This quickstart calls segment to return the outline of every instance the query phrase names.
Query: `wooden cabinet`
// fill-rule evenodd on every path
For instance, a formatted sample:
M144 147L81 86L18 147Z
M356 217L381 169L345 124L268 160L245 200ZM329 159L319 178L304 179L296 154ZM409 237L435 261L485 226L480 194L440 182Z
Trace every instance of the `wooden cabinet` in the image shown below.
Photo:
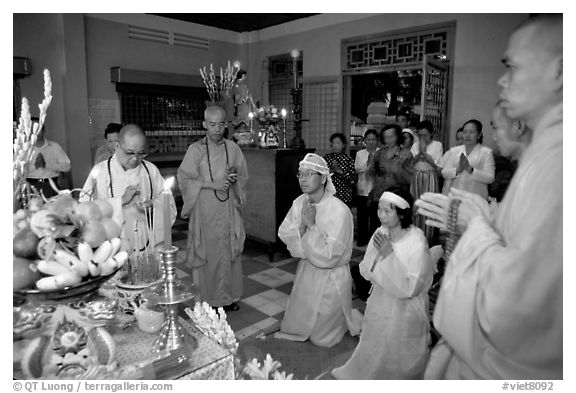
M281 242L277 236L278 228L292 205L293 200L302 193L296 175L299 163L307 153L315 152L315 149L296 150L290 149L265 149L247 148L242 150L246 160L249 176L249 180L247 184L247 200L244 210L244 216L245 228L247 236L255 240L266 243L269 247L270 257L277 246L281 246Z

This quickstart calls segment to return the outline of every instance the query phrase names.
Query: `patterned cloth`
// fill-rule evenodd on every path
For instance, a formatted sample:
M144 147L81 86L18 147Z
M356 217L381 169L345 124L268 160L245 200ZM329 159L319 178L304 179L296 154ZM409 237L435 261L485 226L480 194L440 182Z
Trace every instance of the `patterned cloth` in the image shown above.
M353 191L352 187L355 181L355 175L354 162L350 156L344 153L329 153L324 157L330 169L331 173L333 173L332 180L336 189L336 197L348 204L352 202ZM343 173L341 174L334 172L333 167L334 163L337 163L338 167Z
M388 158L388 148L382 147L375 153L373 165L370 168L375 174L374 186L370 194L369 199L377 204L382 193L387 189L393 186L398 186L405 187L408 191L414 170L414 161L412 153L407 149L401 148L390 158Z

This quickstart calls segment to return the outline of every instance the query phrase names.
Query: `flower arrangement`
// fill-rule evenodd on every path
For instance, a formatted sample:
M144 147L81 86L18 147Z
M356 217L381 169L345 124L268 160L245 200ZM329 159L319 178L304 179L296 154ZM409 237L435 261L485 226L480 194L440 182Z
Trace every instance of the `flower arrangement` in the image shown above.
M228 61L226 69L224 71L221 67L220 72L219 80L215 73L213 65L210 63L209 73L206 69L206 67L200 68L200 73L203 81L207 89L208 94L211 100L218 102L223 101L227 98L230 98L230 92L234 85L236 80L236 72L234 67Z
M226 319L226 314L223 308L218 308L218 312L205 302L197 302L192 310L186 307L185 312L190 318L194 324L202 333L218 342L221 346L227 350L235 356L238 350L238 343L234 334ZM236 379L242 379L265 380L271 379L276 380L292 380L293 374L286 375L286 372L282 372L278 371L281 365L280 363L267 354L265 359L262 365L254 358L243 366L237 356L235 359Z
M242 374L249 376L253 380L293 380L293 374L286 375L286 371L278 371L281 366L281 362L275 361L268 353L261 366L255 357L244 366Z
M22 97L21 114L13 143L13 203L14 209L16 211L20 197L26 190L27 185L26 180L29 164L37 138L38 133L42 128L47 114L47 110L51 102L52 98L51 92L52 84L49 70L44 69L44 98L41 104L38 105L40 110L39 119L39 123L32 123L29 104L27 98Z
M198 329L207 336L215 340L224 348L235 355L238 348L238 344L235 335L226 320L226 314L222 308L218 308L218 314L207 302L197 302L192 310L186 307L185 312L190 318Z

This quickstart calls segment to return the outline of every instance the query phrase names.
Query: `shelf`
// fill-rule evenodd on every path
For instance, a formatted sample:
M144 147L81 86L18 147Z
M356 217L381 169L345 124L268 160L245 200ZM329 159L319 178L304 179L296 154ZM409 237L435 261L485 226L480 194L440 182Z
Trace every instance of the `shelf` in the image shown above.
M182 161L184 157L185 153L186 152L163 152L161 153L151 153L147 156L147 160L153 162L157 162L178 161Z

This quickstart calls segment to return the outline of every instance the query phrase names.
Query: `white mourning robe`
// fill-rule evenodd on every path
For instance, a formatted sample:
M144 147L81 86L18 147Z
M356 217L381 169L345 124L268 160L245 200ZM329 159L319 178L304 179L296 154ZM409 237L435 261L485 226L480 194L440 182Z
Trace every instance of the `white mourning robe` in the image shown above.
M280 238L287 246L292 256L300 259L284 318L281 324L281 333L278 337L302 341L308 339L317 346L330 347L340 342L347 330L353 335L358 335L362 317L358 311L352 310L351 295L352 281L349 264L353 246L353 219L349 207L332 195L325 193L321 201L316 206L315 224L301 236L299 232L302 206L308 195L304 194L296 199L280 227L278 234Z
M434 349L426 373L426 379L563 379L563 313L562 228L563 220L562 177L563 169L562 104L548 114L534 129L534 138L522 157L520 163L494 219L476 217L471 221L450 258L443 280L434 316L434 323L443 338Z
M411 226L403 237L392 244L393 252L385 258L381 256L374 244L374 235L370 241L364 258L360 264L360 272L364 278L372 282L372 289L364 315L359 343L351 357L345 365L336 369L332 373L337 379L422 379L429 355L429 332L430 324L428 308L428 293L433 277L433 262L423 232L415 226ZM389 229L382 227L378 230L386 234Z
M164 189L164 179L155 165L148 161L143 161L148 169L149 176L142 162L137 168L124 170L115 153L110 160L110 173L108 169L108 159L95 165L85 183L81 194L80 201L90 200L95 186L96 192L96 199L104 199L111 203L114 209L114 214L113 218L116 222L124 224L122 237L130 242L131 250L136 250L139 244L141 250L145 247L149 239L145 231L146 217L144 213L134 206L134 202L122 207L122 196L128 186L135 185L140 186L140 198L147 199L152 195L154 215L154 239L156 244L164 241L164 205L164 201L162 193ZM176 216L176 207L172 193L170 193L170 224L174 223ZM141 222L138 239L134 235L134 226L137 221ZM133 201L140 200L137 195ZM109 182L112 174L112 184ZM150 187L150 182L152 186L152 193ZM93 176L96 172L95 181Z

